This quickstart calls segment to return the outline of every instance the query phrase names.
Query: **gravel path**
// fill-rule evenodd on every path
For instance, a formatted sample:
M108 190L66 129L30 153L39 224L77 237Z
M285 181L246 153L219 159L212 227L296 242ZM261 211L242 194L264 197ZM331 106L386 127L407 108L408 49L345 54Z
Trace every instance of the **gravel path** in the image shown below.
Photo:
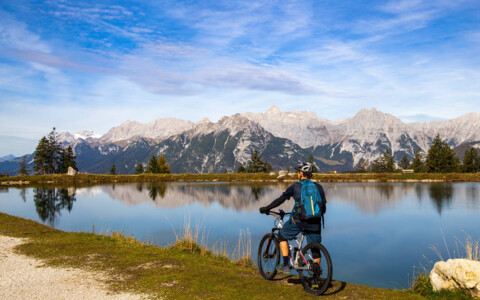
M106 278L102 274L84 271L79 269L44 267L41 261L25 256L17 254L13 251L14 247L24 242L23 239L0 236L0 299L66 299L70 300L77 299L118 299L122 300L139 299L145 299L145 296L124 293L120 294L113 294L109 292L105 284L102 284L98 279Z

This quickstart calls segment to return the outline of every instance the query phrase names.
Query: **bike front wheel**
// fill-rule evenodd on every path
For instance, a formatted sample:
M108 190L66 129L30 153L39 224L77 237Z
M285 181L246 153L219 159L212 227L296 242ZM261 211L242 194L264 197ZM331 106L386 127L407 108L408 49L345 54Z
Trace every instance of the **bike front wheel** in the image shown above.
M274 234L266 234L261 240L259 245L258 252L257 263L259 271L263 278L269 280L273 279L277 272L276 267L278 265L280 258L280 254L279 243L277 239Z
M322 295L328 288L332 279L332 262L329 253L323 245L319 243L310 243L301 250L302 257L300 259L298 274L304 288L309 293L315 295Z

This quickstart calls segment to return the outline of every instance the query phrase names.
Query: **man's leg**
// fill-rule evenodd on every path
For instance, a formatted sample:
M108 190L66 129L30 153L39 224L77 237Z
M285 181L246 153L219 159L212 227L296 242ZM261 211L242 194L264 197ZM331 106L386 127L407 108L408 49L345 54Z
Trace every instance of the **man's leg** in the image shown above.
M286 241L281 241L280 244L280 248L281 252L284 257L289 255L288 242Z
M311 232L307 233L307 243L318 242L316 243L321 243L321 233L319 232ZM321 263L321 255L319 251L312 251L312 254L315 262L319 264Z
M290 271L289 260L289 253L288 240L290 240L294 238L300 231L298 227L290 220L288 220L284 225L280 231L278 236L280 247L281 252L283 257L283 261L282 265L280 269L284 272L288 272Z

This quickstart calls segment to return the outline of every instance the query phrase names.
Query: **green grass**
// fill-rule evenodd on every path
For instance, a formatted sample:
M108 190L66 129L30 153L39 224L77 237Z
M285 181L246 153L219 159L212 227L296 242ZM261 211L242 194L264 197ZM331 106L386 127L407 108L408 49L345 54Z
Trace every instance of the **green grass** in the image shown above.
M148 294L151 298L180 299L318 299L304 292L298 278L292 276L278 275L274 281L267 281L260 277L257 270L249 264L232 261L223 256L218 256L196 244L181 239L171 247L165 248L145 244L123 234L97 235L90 233L71 233L59 231L33 221L23 219L0 213L0 234L15 237L26 238L27 242L14 248L17 252L40 259L48 266L64 266L105 272L108 276L107 284L112 291L123 291ZM409 290L405 291L375 288L338 281L334 281L323 298L360 299L420 299L424 298Z
M286 176L278 179L276 175L269 175L266 173L243 173L221 174L194 174L186 173L184 174L156 174L122 175L90 174L78 174L75 176L68 176L64 174L0 177L0 182L3 184L15 185L25 183L44 183L67 184L104 183L127 182L159 182L182 181L237 181L270 182L297 181L297 176ZM385 182L408 181L423 181L427 182L432 181L459 182L480 182L480 173L423 173L413 174L391 173L357 173L329 174L319 173L314 175L312 179L324 182L366 182L370 181Z
M434 291L428 274L425 272L419 272L412 285L412 290L416 293L428 299L433 299L437 300L444 299L472 299L470 296L458 290L454 291L443 290L439 291Z
M412 284L412 291L429 299L473 299L465 292L459 290L447 291L449 290L434 291L429 277L429 273L426 266L421 267L422 271L418 272ZM464 244L457 238L456 245L456 249L449 249L444 237L445 249L449 258L459 258L480 261L480 246L478 241L474 241L469 235L466 235ZM440 261L445 261L437 244L429 248L437 255ZM429 269L433 269L433 263L429 261L426 262L430 265ZM460 248L458 244L462 244ZM452 252L453 257L450 256Z

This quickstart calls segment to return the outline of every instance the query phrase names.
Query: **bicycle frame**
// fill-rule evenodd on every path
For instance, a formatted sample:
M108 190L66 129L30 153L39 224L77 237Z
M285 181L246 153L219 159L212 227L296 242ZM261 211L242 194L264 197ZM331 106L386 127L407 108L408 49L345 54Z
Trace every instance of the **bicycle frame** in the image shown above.
M307 236L302 232L301 236L296 238L292 241L296 242L298 247L293 247L291 244L287 242L289 247L290 257L290 265L296 270L309 270L309 263L301 251L305 236ZM274 235L279 235L274 232L279 231L283 224L283 217L290 213L284 213L282 210L280 214L276 213L279 217L279 226L272 228L271 234ZM298 263L300 258L303 260L305 267L299 267ZM264 258L267 254L266 253L270 246L271 240L269 240L264 254Z

